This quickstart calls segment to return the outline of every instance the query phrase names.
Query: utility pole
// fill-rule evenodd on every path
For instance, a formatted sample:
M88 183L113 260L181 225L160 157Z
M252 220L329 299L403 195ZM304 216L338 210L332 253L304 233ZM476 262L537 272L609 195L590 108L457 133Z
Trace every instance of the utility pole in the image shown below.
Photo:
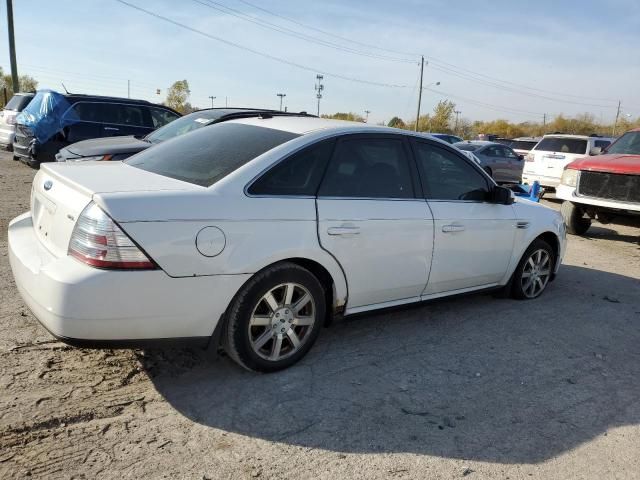
M364 112L366 115L365 119L365 123L368 123L369 114L372 112L369 110L364 110Z
M423 78L424 60L424 56L421 56L420 80L419 85L419 94L418 99L417 114L416 118L415 129L414 129L417 133L418 129L418 126L420 114L421 100L422 92Z
M225 108L228 107L228 96L225 96Z
M283 98L286 97L286 94L282 93L278 93L277 96L280 97L280 111L282 111L283 107Z
M218 97L212 96L207 97L210 99L211 99L211 108L215 107L214 106L214 100Z
M17 69L15 42L14 34L13 11L12 0L7 0L7 20L8 26L9 46L12 81L14 94L20 91L19 83L19 79Z
M544 129L546 129L546 113L544 113L543 116L543 132L544 134Z
M456 110L454 112L456 115L455 126L455 130L456 134L458 132L458 128L459 114L461 114L461 111L457 110Z
M131 98L130 95L130 80L127 80L127 89L128 95L127 93L127 98Z
M621 101L619 100L618 104L617 111L613 128L612 136L616 137L615 136L617 127L617 124L619 117L621 109Z
M322 83L323 77L324 79L323 75L317 74L316 78L317 82L315 86L317 102L317 115L320 116L320 101L322 97L322 93L324 89L324 85Z

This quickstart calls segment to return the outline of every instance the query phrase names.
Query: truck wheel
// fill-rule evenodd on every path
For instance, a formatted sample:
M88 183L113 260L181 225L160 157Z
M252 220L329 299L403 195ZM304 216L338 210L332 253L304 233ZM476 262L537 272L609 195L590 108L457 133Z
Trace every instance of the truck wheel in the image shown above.
M580 208L570 201L564 201L561 206L561 214L567 227L567 231L571 234L578 235L582 235L587 232L591 224L591 218L585 218L584 213Z

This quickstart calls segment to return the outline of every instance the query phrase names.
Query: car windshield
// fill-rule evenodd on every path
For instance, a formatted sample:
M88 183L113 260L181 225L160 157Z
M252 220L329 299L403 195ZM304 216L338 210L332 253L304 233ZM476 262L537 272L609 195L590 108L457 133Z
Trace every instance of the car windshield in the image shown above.
M517 140L512 142L509 146L513 149L526 150L530 150L534 148L537 143L536 141L531 141Z
M124 162L130 165L150 172L202 186L208 187L248 162L279 145L299 136L289 132L267 128L235 123L218 123L207 128L197 130L162 143L133 156Z
M27 104L33 99L33 95L14 95L9 101L4 108L7 110L18 111L18 112L22 111Z
M213 110L209 111L195 112L175 120L149 134L144 139L151 143L158 143L200 128L210 123L220 117L220 112Z
M640 131L636 131L632 132L628 132L623 135L606 149L606 154L627 154L640 155Z
M475 151L480 149L483 145L474 144L466 143L456 143L455 146L456 147L461 150L468 151Z
M534 150L539 151L544 151L575 154L587 154L587 140L583 139L566 137L545 137L535 146Z

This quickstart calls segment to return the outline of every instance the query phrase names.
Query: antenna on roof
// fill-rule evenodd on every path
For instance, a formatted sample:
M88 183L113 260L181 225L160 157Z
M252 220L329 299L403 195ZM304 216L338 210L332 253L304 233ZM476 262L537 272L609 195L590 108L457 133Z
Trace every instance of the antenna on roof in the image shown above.
M66 94L69 94L69 92L66 88L64 84L64 83L61 82L62 85L64 90L65 90Z

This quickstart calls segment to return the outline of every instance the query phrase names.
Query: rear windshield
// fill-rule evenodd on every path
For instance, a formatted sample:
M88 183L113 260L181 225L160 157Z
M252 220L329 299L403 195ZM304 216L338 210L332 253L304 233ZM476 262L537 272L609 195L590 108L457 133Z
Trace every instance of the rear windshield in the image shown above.
M158 143L189 132L197 129L209 124L221 116L218 110L195 112L175 120L151 133L144 139L152 143Z
M534 149L537 151L543 151L564 153L577 154L587 154L587 140L585 139L568 138L558 137L546 137L541 140Z
M234 123L220 123L179 136L155 146L133 156L124 163L154 173L206 187L210 186L246 163L281 144L299 136L293 133L261 127Z
M513 141L509 146L513 149L527 150L531 150L538 143L535 141Z
M455 146L456 147L461 150L468 151L475 151L481 148L482 148L483 145L464 143L456 143Z
M636 131L634 132L627 132L607 148L606 154L627 154L640 155L640 131Z
M28 103L33 99L33 95L14 95L9 101L5 107L6 110L9 110L21 112Z

